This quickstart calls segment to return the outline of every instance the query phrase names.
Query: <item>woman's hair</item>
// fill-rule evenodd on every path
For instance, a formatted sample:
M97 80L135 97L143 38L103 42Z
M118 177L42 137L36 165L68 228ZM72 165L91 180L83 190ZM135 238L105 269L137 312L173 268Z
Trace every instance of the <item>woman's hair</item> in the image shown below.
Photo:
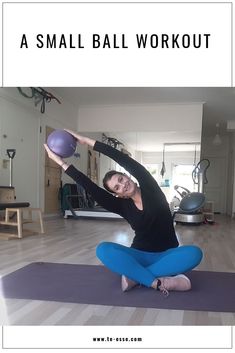
M112 193L114 193L114 191L109 188L107 184L107 182L111 179L113 175L117 174L122 175L124 175L124 173L113 170L109 171L105 174L105 175L103 179L103 185L106 190Z

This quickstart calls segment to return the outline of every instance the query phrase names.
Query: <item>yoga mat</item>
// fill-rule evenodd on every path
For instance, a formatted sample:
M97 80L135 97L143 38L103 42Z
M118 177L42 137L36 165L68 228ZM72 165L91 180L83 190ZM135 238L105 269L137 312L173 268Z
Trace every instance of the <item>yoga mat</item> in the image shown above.
M10 298L64 302L129 307L136 307L201 311L230 312L235 312L235 273L200 271L192 271L187 274L192 282L192 290L187 292L170 292L169 297L164 297L162 293L145 287L137 287L125 293L121 292L120 276L110 271L103 266L66 264L56 263L39 263L32 263L20 269L5 276L0 279L0 295L6 298Z

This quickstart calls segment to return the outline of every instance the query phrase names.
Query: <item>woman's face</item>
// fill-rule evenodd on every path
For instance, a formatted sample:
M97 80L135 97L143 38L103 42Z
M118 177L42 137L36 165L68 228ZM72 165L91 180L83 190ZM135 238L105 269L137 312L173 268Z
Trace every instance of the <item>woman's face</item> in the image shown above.
M112 190L118 197L127 198L131 198L134 194L136 191L137 186L136 185L129 177L124 174L119 174L117 173L112 176L110 180L108 180L107 185L111 191Z

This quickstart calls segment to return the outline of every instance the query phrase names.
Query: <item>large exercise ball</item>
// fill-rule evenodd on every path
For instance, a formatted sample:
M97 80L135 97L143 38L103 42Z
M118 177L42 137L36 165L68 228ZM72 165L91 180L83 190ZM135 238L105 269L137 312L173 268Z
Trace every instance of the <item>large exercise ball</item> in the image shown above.
M77 142L76 138L66 131L64 130L55 130L48 136L47 143L47 144L51 151L63 158L67 158L72 156L74 153L76 149Z
M195 212L199 210L204 205L205 201L205 195L202 193L197 192L193 192L191 193L190 193L185 196L184 196L179 205L180 210L184 211L185 212Z

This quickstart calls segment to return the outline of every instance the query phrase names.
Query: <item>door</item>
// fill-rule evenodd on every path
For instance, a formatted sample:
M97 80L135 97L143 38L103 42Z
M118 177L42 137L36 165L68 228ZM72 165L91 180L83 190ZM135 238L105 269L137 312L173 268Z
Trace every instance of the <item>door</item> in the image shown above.
M49 158L46 152L45 153L45 185L44 189L45 197L45 213L49 214L52 213L56 213L60 212L61 207L60 204L59 196L59 192L61 185L61 167L56 164L56 163ZM48 136L54 129L52 128L47 126L46 129L46 141Z

